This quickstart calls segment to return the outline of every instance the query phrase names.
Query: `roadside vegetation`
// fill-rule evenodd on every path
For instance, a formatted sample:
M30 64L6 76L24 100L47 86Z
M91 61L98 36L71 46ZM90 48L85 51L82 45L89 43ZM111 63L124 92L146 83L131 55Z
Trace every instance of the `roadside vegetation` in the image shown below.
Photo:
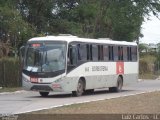
M150 48L145 45L147 44L140 44L139 47L139 78L142 79L155 79L159 77L160 75L160 44L155 45L155 48Z
M1 87L0 89L0 93L5 92L13 92L18 91L23 89L20 87L3 87L5 88Z

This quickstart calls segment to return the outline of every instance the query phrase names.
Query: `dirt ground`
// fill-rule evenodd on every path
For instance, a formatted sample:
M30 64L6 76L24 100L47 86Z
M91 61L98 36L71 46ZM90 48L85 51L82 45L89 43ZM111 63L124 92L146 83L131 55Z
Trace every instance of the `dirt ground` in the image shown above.
M160 114L160 92L156 91L158 92L154 92L137 95L125 97L117 98L106 100L99 101L87 103L78 104L72 105L56 108L34 112L32 113L41 114Z

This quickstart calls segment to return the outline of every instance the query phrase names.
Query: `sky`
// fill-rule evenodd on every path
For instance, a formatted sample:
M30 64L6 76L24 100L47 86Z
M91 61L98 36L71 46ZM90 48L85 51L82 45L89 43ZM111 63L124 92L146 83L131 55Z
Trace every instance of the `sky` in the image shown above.
M140 38L140 43L145 43L150 44L148 43L153 43L155 44L160 43L160 21L157 17L153 16L152 17L151 15L150 20L145 20L145 22L143 22L141 32L144 36L143 38Z

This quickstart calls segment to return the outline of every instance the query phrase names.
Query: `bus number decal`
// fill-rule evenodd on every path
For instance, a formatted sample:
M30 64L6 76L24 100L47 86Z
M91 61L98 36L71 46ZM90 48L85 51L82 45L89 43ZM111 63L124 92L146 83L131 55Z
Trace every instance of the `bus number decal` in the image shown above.
M116 73L119 74L124 74L124 62L117 62L116 65Z
M108 66L92 66L92 71L108 71Z

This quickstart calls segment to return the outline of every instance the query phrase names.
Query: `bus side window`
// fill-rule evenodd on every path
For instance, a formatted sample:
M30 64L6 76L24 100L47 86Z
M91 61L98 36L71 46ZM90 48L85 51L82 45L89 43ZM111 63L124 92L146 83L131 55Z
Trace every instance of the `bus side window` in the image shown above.
M114 55L113 46L109 46L109 60L112 61L114 60Z
M77 44L77 50L78 56L78 60L81 60L81 53L80 44Z
M98 60L104 60L103 47L103 45L98 45Z
M90 45L89 52L90 56L90 60L93 60L92 49L92 45Z
M88 44L77 44L77 48L78 60L81 61L91 60L92 58L92 54L90 52L91 48L92 49L90 45Z
M125 60L124 59L123 47L121 47L121 60Z
M129 48L125 46L123 50L123 57L124 61L128 61L128 56L127 53L128 55L127 48Z
M132 51L131 47L127 47L127 57L128 61L132 61Z
M135 61L137 61L137 47L132 47L132 51L131 52L132 56L132 60Z
M103 49L104 59L104 61L108 61L108 46L106 44Z
M72 55L71 57L72 49L70 47L72 46L69 46L68 51L67 63L68 65L71 64L71 59Z
M92 45L92 57L93 61L98 61L98 46L96 45Z
M111 54L112 54L111 50L111 46L109 46L109 52L108 50L109 56L109 60L111 60Z
M116 45L114 46L113 47L113 56L114 56L112 60L114 61L118 61L119 60L118 57L118 46Z
M68 55L68 64L71 65L76 65L77 63L77 51L75 46L70 46L68 52L69 50Z
M122 46L118 46L118 60L123 60L123 47Z
M103 52L104 48L103 50L104 46L102 44L101 47L101 60L104 60L104 50Z
M80 48L81 54L81 59L82 61L86 61L87 59L87 45L85 44L81 44Z
M90 60L90 47L88 43L86 46L87 48L87 52L86 50L87 54L87 60Z
M98 60L101 60L101 47L102 46L98 45Z

